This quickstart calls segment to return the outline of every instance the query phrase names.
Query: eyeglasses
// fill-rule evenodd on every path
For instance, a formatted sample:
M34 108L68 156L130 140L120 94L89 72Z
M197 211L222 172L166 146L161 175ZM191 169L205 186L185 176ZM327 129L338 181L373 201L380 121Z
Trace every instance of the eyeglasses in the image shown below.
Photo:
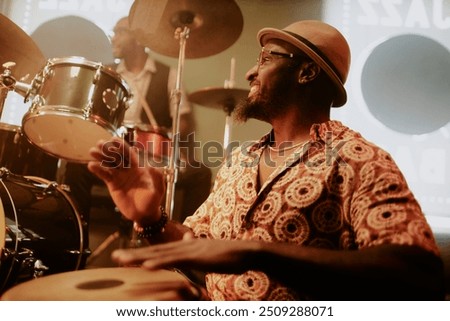
M262 47L260 54L257 60L257 63L258 67L266 64L271 62L274 58L274 56L284 58L288 58L293 59L291 58L297 57L292 53L285 53L269 50L264 47Z

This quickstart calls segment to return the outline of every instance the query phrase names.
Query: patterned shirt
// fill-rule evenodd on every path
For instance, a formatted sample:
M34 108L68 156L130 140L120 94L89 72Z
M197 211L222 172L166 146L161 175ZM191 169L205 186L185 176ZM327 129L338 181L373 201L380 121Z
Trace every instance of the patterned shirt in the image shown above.
M417 245L438 255L440 255L431 230L419 205L408 187L404 177L389 154L366 140L358 133L344 126L338 120L313 125L310 132L310 141L304 146L299 147L287 159L284 165L276 168L258 191L258 162L271 138L270 134L263 137L260 141L235 150L219 171L211 194L194 215L186 219L185 224L194 230L195 236L211 239L236 240L257 240L267 242L286 242L304 246L341 250L355 250L383 244L400 244ZM212 300L295 300L307 298L304 294L295 291L271 278L261 271L248 271L240 275L210 273L206 277L207 290Z

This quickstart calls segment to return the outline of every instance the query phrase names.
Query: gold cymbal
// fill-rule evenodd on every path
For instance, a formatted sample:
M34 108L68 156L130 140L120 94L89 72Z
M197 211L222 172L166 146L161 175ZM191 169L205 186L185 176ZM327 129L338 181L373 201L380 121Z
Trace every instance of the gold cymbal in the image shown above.
M236 105L239 101L244 99L248 97L249 90L234 88L207 87L190 94L188 97L190 102L205 106L224 110L228 113L231 113Z
M216 0L212 1L196 0L135 0L130 10L129 17L130 28L135 32L136 37L143 45L160 54L172 57L178 57L180 45L175 36L175 29L189 27L189 33L186 41L185 58L200 58L210 56L221 52L230 47L239 37L243 28L243 17L240 9L234 0Z
M34 42L23 30L7 17L2 14L0 14L0 65L2 65L6 62L14 62L16 65L12 69L12 74L17 80L29 74L29 80L33 79L34 77L45 64L46 60L40 49Z

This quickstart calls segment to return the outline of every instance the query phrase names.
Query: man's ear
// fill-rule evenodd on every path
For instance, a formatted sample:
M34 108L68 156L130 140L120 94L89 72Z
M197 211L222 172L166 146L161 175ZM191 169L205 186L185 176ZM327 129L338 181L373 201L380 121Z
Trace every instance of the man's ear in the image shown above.
M315 79L319 74L321 69L316 63L312 62L303 62L299 70L298 77L298 82L301 84L305 84Z

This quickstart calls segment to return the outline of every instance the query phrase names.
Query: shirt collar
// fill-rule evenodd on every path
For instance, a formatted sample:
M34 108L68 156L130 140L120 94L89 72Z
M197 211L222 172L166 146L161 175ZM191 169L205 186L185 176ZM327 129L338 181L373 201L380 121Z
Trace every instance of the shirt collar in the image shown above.
M148 56L145 64L143 70L144 71L152 73L156 73L157 69L156 67L155 60L149 56ZM116 69L117 73L121 74L122 73L127 73L128 71L123 60L121 60L118 65Z
M310 129L310 141L313 142L322 141L326 141L329 137L330 133L333 133L333 137L341 136L339 134L348 129L339 121L334 120L330 120L322 123L313 124ZM261 138L256 144L252 146L251 150L255 150L263 147L270 143L274 134L272 130Z

